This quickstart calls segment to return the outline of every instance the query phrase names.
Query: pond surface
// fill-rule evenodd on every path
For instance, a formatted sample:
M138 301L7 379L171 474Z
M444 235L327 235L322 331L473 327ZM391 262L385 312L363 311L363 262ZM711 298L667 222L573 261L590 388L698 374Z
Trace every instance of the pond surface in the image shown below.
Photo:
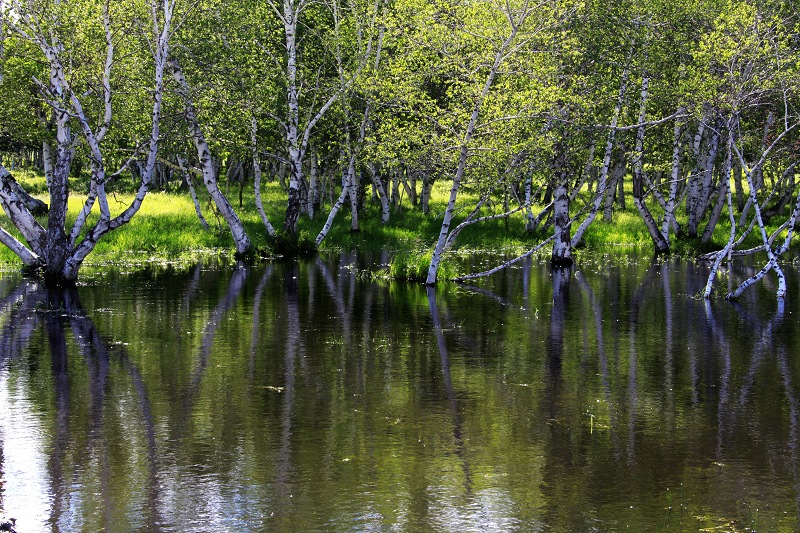
M587 262L573 271L556 271L529 262L468 287L443 286L434 291L418 285L368 281L360 272L369 264L352 256L245 268L205 265L179 272L164 268L132 274L98 274L72 292L56 294L10 273L0 279L0 509L17 518L19 531L690 531L706 528L727 531L796 531L800 506L800 346L797 268L788 268L789 298L781 310L768 283L756 286L737 304L697 299L708 271L703 265L607 257ZM749 274L744 267L730 275L736 280Z

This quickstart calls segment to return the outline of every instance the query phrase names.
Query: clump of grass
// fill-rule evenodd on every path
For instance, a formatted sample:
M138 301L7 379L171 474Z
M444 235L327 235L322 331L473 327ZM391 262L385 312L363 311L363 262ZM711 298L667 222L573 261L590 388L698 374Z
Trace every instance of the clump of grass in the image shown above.
M428 250L421 251L402 251L394 255L391 259L388 266L388 276L394 279L407 281L422 282L426 280L432 256L432 251ZM453 279L459 276L460 272L456 261L448 261L446 255L439 265L438 276L439 280Z
M399 280L418 281L425 281L430 264L431 256L430 252L413 251L411 252L400 252L394 255L389 263L388 270L389 277Z
M587 249L594 250L605 248L611 245L617 246L621 245L635 247L652 247L652 241L646 228L636 212L619 210L614 213L612 222L607 222L601 219L601 215L591 224L584 235L584 243Z

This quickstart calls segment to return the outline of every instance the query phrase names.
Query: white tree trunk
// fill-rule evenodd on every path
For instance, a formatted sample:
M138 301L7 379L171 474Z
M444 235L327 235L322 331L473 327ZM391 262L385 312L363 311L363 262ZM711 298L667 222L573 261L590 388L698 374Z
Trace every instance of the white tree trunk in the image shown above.
M681 118L677 118L673 130L673 146L672 163L668 198L666 202L664 219L663 219L661 232L667 242L670 243L670 230L677 233L678 227L674 211L676 202L681 170L681 139L683 135L683 123ZM678 107L677 115L682 115L686 110L682 107Z
M727 258L730 262L730 255L736 236L737 227L733 209L732 193L727 181L724 185L725 189L725 198L727 199L730 227L731 225L729 238L724 248L718 252L709 274L703 295L705 299L709 299L712 291L713 283L716 278L717 272L722 261ZM734 132L729 130L727 144L726 164L729 173L732 156L732 148ZM733 122L734 126L737 123Z
M748 287L762 278L771 270L775 270L778 280L778 288L775 295L782 301L786 294L786 282L784 273L778 262L778 257L788 249L793 233L797 215L800 210L800 197L791 218L792 225L790 226L784 246L776 252L772 247L770 238L767 236L765 226L761 214L761 208L757 200L757 188L752 178L752 172L762 167L769 153L782 139L786 135L800 124L800 121L787 128L765 149L760 159L750 170L746 170L746 163L742 154L735 142L732 143L732 147L742 167L746 171L745 175L749 189L750 202L755 212L755 219L758 225L768 258L768 262L761 271L741 284L736 290L725 296L727 300L736 300Z
M569 215L569 198L568 185L566 182L566 176L563 174L556 184L554 191L553 204L553 214L554 236L551 260L552 265L558 267L570 266L573 262L571 253L572 249L571 244L570 231L571 221ZM557 171L558 173L565 174L564 168Z
M200 203L194 186L192 177L186 167L185 162L182 157L177 157L177 161L184 178L184 180L188 188L192 199L196 214L203 227L208 230L210 226L203 215Z
M669 245L657 225L645 202L645 198L643 189L645 182L643 162L643 144L645 132L646 106L649 93L649 79L646 75L642 80L640 107L638 119L639 126L636 138L633 165L633 191L634 203L644 222L653 241L656 255L669 252Z
M367 45L352 76L341 84L324 102L315 112L311 110L307 113L310 118L303 128L300 123L300 108L298 80L298 53L297 32L300 15L308 4L309 0L284 0L282 9L272 0L267 1L283 24L286 50L287 112L286 118L282 125L285 131L287 154L290 170L286 215L284 220L283 231L290 235L296 235L297 225L301 210L301 189L303 177L302 167L311 135L316 125L334 104L350 87L372 53L372 33L367 40Z
M343 179L343 187L340 195L332 206L327 219L323 227L315 240L316 245L319 246L331 229L333 222L349 193L349 177L346 173Z
M719 196L706 226L701 237L701 243L707 243L711 241L713 236L714 231L719 219L726 200L726 197L730 195L730 181L732 161L732 135L729 133L726 148L725 160L723 164L722 173L719 186Z
M390 205L387 193L375 166L371 165L370 170L370 174L374 192L375 192L381 205L381 219L383 224L387 223L390 217Z
M42 256L46 252L47 246L45 229L41 226L19 197L17 193L18 184L6 167L0 166L0 202L8 217L21 234L28 244L33 255Z
M527 173L525 180L524 191L525 189L525 202L526 206L525 213L525 228L527 232L531 232L535 230L534 223L534 218L531 205L532 201L532 177L531 173Z
M704 105L704 109L699 126L692 143L692 153L694 161L691 171L687 179L685 208L689 219L687 226L687 234L691 237L696 237L696 222L693 234L691 226L696 215L697 204L699 200L701 175L702 175L701 147L705 132L709 112L708 105Z
M314 219L315 216L319 207L319 175L316 155L312 153L309 163L309 186L307 206L307 212L310 219Z
M218 172L215 167L209 147L198 121L188 84L176 59L172 57L169 62L173 77L177 84L177 91L184 103L184 111L196 150L204 184L215 205L228 225L232 234L237 254L243 256L250 254L254 248L241 220L224 194L220 191L217 178Z

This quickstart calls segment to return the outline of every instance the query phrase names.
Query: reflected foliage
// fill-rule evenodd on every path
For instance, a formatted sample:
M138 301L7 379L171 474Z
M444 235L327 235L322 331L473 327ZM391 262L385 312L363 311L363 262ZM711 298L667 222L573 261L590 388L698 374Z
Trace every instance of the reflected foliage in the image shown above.
M627 528L678 531L702 528L791 530L798 527L800 476L798 449L798 340L793 333L791 301L776 311L756 304L773 301L758 294L731 307L693 297L704 286L707 270L683 263L603 260L578 270L552 269L528 261L477 286L438 288L366 281L359 273L383 258L341 256L233 269L202 265L186 271L110 274L64 293L13 276L0 278L0 511L17 518L20 530L236 531L363 530L610 530Z

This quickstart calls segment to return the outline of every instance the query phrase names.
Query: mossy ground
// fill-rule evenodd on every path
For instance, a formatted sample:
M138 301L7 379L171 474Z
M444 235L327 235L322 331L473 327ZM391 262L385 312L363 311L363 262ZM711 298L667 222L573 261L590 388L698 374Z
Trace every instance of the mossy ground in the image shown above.
M133 266L157 262L192 262L203 256L233 254L233 242L224 220L215 215L210 201L200 191L203 211L210 226L208 231L201 225L187 191L177 190L153 190L147 195L140 211L129 224L105 236L85 262L86 266L100 266L111 263ZM382 224L379 206L367 200L365 210L359 215L360 231L352 233L349 210L342 209L320 251L389 250L394 258L385 274L396 278L417 279L423 277L430 259L430 252L440 230L449 191L442 182L434 188L428 216L417 206L411 206L407 197L393 210L388 223ZM523 217L520 213L507 220L500 219L470 226L460 234L453 249L454 254L474 251L513 254L527 251L547 236L546 232L532 233L525 231ZM652 242L635 208L629 200L626 210L616 207L611 222L603 221L601 213L585 233L583 246L577 256L621 248L642 252L652 249ZM228 192L254 243L267 256L276 252L275 241L269 238L255 209L251 187L245 188L241 209L238 200L238 186L232 184ZM730 225L724 216L716 229L712 243L701 246L698 240L676 239L673 243L674 253L691 257L699 252L722 247L727 239ZM278 182L267 182L262 192L266 210L274 226L280 227L287 197ZM324 207L314 220L302 216L298 232L307 240L313 240L325 222L328 206ZM46 201L44 178L28 172L18 172L14 175L25 188ZM109 199L112 215L126 208L134 197L130 191L111 192ZM462 218L478 200L474 194L466 192L459 197ZM0 247L0 262L10 265L19 264L18 260L6 247ZM82 205L83 197L76 193L70 201L70 216L72 220ZM452 277L458 273L443 263L442 279ZM502 202L485 209L486 214L502 212ZM751 245L759 245L759 237L755 233L748 239ZM14 231L3 215L0 224L9 231ZM79 192L82 186L76 182L72 188ZM550 254L547 246L539 253ZM97 206L92 216L97 216Z

